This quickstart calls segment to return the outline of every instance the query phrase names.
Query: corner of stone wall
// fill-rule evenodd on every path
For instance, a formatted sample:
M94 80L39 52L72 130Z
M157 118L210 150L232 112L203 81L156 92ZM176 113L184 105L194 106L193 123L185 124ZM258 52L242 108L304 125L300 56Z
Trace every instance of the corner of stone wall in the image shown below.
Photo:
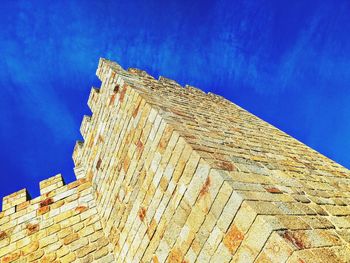
M26 202L30 200L31 198L27 190L25 188L18 191L4 197L3 198L2 207L2 211L5 211L10 209L14 209L16 206Z
M44 198L54 191L60 188L65 185L64 181L61 174L58 174L47 179L43 180L39 183L40 187L40 196L32 199L27 189L25 188L4 197L3 198L2 206L2 210L5 214L9 213L13 213L26 207L33 200Z

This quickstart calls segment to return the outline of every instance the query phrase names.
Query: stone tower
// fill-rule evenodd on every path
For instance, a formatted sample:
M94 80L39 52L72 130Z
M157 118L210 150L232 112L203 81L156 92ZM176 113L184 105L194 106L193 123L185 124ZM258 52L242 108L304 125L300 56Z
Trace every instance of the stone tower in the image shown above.
M92 89L88 102L93 115L84 117L80 128L85 142L77 142L73 155L77 181L66 185L59 174L40 183L41 196L30 200L25 189L3 198L3 210L0 214L0 262L236 262L350 262L350 171L230 102L219 96L205 93L191 86L182 87L174 81L161 77L157 80L137 68L124 70L116 63L101 58L97 73L102 82L101 89Z

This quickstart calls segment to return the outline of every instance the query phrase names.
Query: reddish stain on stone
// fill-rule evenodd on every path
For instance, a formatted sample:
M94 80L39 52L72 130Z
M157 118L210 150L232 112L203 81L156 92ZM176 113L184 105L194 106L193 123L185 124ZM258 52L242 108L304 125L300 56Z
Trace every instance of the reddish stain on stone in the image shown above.
M114 87L114 90L112 90L116 93L119 91L120 87L118 84Z
M223 240L224 245L225 245L232 254L234 253L244 238L244 235L234 224L227 233Z
M13 253L4 257L3 257L1 262L3 263L7 263L12 262L20 258L21 253L20 252L16 252L14 253Z
M96 166L97 171L100 167L102 163L102 159L99 159L96 165Z
M109 106L113 105L115 101L116 94L112 94L112 95L109 102Z
M7 235L5 231L0 231L0 240L2 240L8 237L7 236Z
M225 161L216 161L215 163L218 168L223 170L232 171L236 170L236 168L232 163Z
M10 254L9 256L7 256L3 257L2 262L3 263L8 263L12 261L12 258Z
M133 112L132 115L134 118L137 116L139 110L140 104L139 104Z
M139 217L141 221L144 221L146 214L146 209L142 207L139 211L138 214Z
M38 215L42 215L48 212L49 212L50 208L49 206L42 206L44 207L40 207L38 210Z
M127 88L126 90L126 86L124 86L124 87L120 93L120 99L119 97L120 102L123 102Z
M52 198L48 198L40 202L40 207L44 207L52 204L53 203L53 199Z
M175 263L183 263L182 259L183 257L183 255L180 249L176 248L172 250L171 251L168 258L168 262Z
M199 196L201 197L207 194L211 185L211 180L209 176L208 176L205 182L200 191Z
M307 247L304 243L301 237L300 236L293 233L289 231L285 231L283 234L283 238L284 238L293 244L296 248L300 250L301 249L305 249Z
M144 147L144 146L141 140L137 140L139 141L136 143L137 150L142 151Z
M75 211L79 213L81 213L89 209L87 208L89 207L83 206L79 206L75 208Z
M39 225L37 224L29 224L26 226L28 235L30 235L34 233L39 231Z
M277 188L276 187L273 187L269 188L265 188L266 191L273 194L282 194L283 192Z

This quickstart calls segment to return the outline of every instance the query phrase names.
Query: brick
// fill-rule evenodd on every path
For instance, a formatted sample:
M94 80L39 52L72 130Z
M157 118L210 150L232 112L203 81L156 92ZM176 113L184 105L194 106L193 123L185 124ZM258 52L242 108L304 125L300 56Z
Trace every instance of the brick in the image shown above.
M45 247L58 241L58 236L55 234L51 234L53 235L50 235L41 239L39 242L41 248Z
M267 241L264 247L261 252L257 258L257 262L284 262L291 256L294 251L295 250L293 246L290 246L290 244L286 242L275 232L273 232Z
M107 238L103 237L102 237L98 239L96 243L97 247L97 248L101 248L107 246L108 244L109 243Z
M47 229L48 236L49 235L56 233L61 230L61 226L59 224L55 224L51 226Z
M73 233L69 235L64 238L63 241L64 245L67 245L79 239L79 235L77 233Z
M48 198L40 202L40 206L41 208L49 205L53 204L54 202L52 198Z
M70 242L70 249L73 251L75 251L80 248L85 246L89 243L87 238L85 237L86 238L81 238L72 242L71 244Z
M92 234L93 232L94 234L94 230L93 226L87 226L89 227L81 228L83 229L79 231L79 235L82 237L84 237Z
M30 262L31 262L39 259L43 257L44 253L44 251L40 249L41 250L38 250L30 254L29 253L28 260Z
M96 250L96 245L92 244L94 245L85 246L77 250L76 249L76 254L78 258L82 258L89 254L90 253Z
M84 206L79 206L75 208L75 210L77 213L81 213L87 211L88 209L88 207Z
M39 243L38 241L34 241L32 242L28 245L22 248L22 251L24 255L27 255L39 249Z
M39 224L33 224L29 223L26 227L27 231L27 235L30 235L39 231L40 227Z
M95 232L91 235L89 236L90 242L94 242L100 238L102 238L104 235L102 231L99 231Z
M203 247L199 252L198 261L202 262L203 261L209 261L211 257L223 239L224 235L219 228L215 226L210 233ZM231 245L226 242L233 242L228 240L228 236L226 236L226 241L223 243L229 246Z
M70 253L70 251L68 247L67 246L63 246L57 250L57 256L58 258L62 258Z
M109 252L107 247L102 247L102 248L96 251L96 253L94 253L94 259L97 260L107 255Z
M50 263L55 262L55 261L57 257L55 253L49 253L51 254L47 254L40 259L40 263Z
M2 240L8 237L7 233L4 231L0 231L0 240Z
M61 258L62 263L69 263L75 261L76 257L74 253L70 253L66 255Z
M231 253L235 252L238 247L241 243L244 238L244 233L238 229L234 224L233 226L231 226L228 232L225 236L223 240L224 245L228 248Z
M77 180L65 186L60 175L52 177L40 183L41 196L31 200L25 189L3 198L3 210L0 214L0 256L3 262L19 261L56 262L240 262L350 262L350 252L347 245L350 241L350 171L344 168L220 96L203 92L192 86L182 87L174 81L163 77L157 80L140 70L132 69L126 71L113 62L101 58L97 73L102 82L101 88L91 91L88 103L94 115L90 117L85 117L81 126L84 142L77 143L73 152Z
M286 240L289 241L292 245L298 249L316 248L326 246L334 246L341 245L341 240L334 230L315 229L313 230L309 230L283 231L279 234Z
M71 210L67 210L69 211L66 211L57 215L54 219L56 224L57 223L58 223L72 216L73 215L73 211Z
M109 263L114 262L114 258L113 255L109 254L110 255L107 255L97 260L99 261L96 262L101 263Z
M12 253L3 257L1 262L6 263L12 262L18 260L20 258L21 254L20 252L16 252Z
M50 207L49 206L45 206L40 208L39 207L38 214L38 215L42 215L45 214L50 211Z

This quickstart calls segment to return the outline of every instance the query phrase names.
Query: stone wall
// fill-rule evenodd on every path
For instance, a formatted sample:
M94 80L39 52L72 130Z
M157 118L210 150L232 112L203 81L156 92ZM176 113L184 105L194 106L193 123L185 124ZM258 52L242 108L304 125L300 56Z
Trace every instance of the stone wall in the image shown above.
M68 185L64 185L61 175L58 175L41 182L40 187L41 196L31 200L29 200L28 192L24 189L4 198L3 203L3 210L0 215L0 256L1 262L70 262L81 259L81 262L113 262L112 248L103 232L100 217L97 213L96 205L91 187L91 183L84 179L80 179Z
M350 188L349 171L220 96L205 93L191 86L182 87L175 82L163 77L156 80L145 72L137 69L124 70L116 63L101 58L97 73L102 82L101 89L92 88L88 102L93 116L84 116L81 128L84 142L77 142L73 154L77 181L65 187L58 176L41 183L42 196L27 202L26 192L22 191L4 199L4 210L0 217L0 256L6 262L19 258L44 260L50 256L61 262L79 261L84 262L100 261L133 262L350 262L350 221L349 192ZM28 254L22 240L38 241ZM67 230L73 237L71 243L65 243ZM65 199L56 198L63 195Z

